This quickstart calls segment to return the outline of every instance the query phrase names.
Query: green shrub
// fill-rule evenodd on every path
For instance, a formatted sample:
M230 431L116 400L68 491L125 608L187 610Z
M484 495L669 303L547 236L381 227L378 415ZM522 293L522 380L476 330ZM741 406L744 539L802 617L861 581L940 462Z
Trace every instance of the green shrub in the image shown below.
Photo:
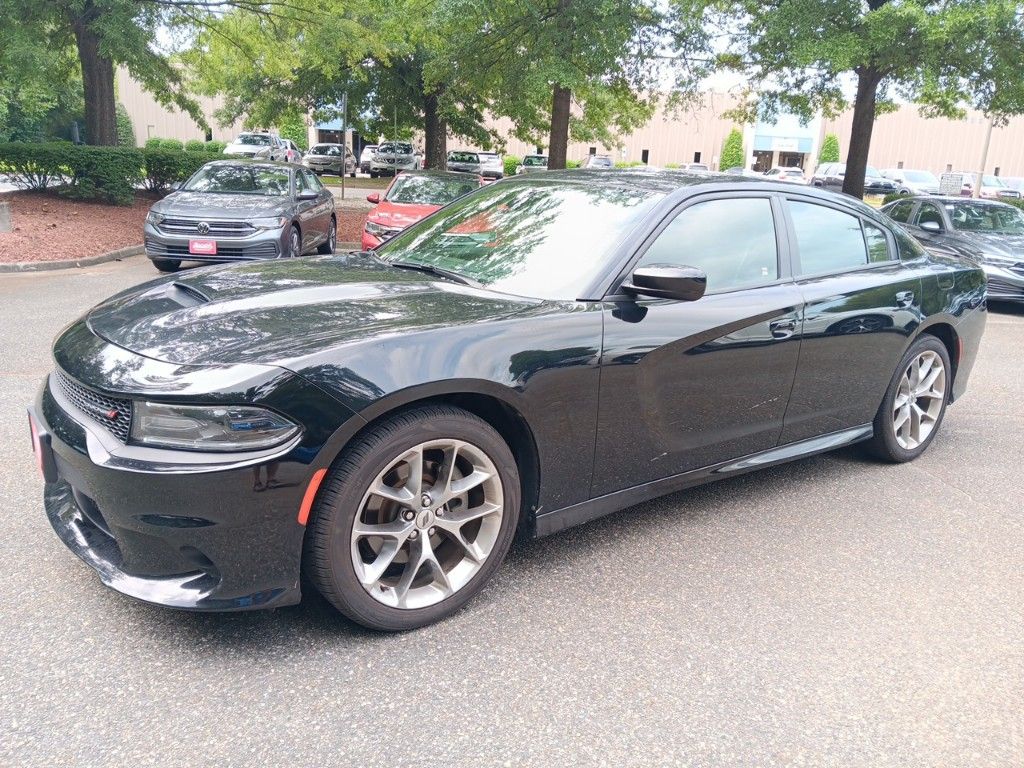
M0 143L0 172L6 175L16 186L30 190L45 190L62 182L63 178L70 175L71 171L67 161L68 152L75 149L74 145L65 142L37 143L11 142L13 143Z
M885 205L896 200L906 197L910 197L911 195L895 192L893 193L889 193L884 196L882 204Z
M179 152L175 150L158 148L144 150L145 183L148 190L159 192L166 191L172 184L186 180L201 167L212 160L223 159L219 153L199 152Z
M193 139L185 142L184 146L185 152L206 152L205 142L201 140Z
M145 141L144 146L145 149L159 149L162 145L163 139L154 137L150 137Z
M228 143L221 141L212 140L205 142L205 150L209 153L223 153Z
M515 175L517 169L521 162L521 158L511 155L507 155L503 157L504 171L504 176L510 176Z
M131 119L124 105L119 102L116 105L116 126L118 142L118 146L127 147L136 147L136 141L133 127Z
M645 164L640 161L619 161L614 164L614 168L627 168L641 166Z
M581 167L582 161L578 160L566 160L566 169L576 169Z
M724 141L719 164L719 169L724 171L736 167L742 167L746 164L743 149L743 135L739 128L733 127Z
M163 149L173 151L184 151L184 144L181 140L175 139L162 139L159 146Z
M1011 205L1019 209L1024 210L1024 199L1000 198L1000 201Z
M67 196L84 199L96 199L120 205L129 205L134 201L135 187L142 179L142 161L141 152L135 148L83 146L74 146L68 154L68 162L71 172L71 184L63 191Z
M288 139L294 142L303 153L308 147L308 132L304 116L298 112L292 112L282 117L279 124L279 134L282 139Z
M680 164L678 163L666 163L664 166L665 169L678 169L680 168Z
M826 135L823 141L818 160L819 164L830 162L840 162L840 147L838 137L832 133Z

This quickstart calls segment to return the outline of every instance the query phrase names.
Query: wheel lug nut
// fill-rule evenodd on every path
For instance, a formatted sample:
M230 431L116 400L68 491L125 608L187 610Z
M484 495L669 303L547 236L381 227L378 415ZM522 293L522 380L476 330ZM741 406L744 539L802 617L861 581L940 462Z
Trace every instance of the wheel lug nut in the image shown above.
M430 506L431 502L431 498L429 494L424 493L421 498L421 504L424 508Z
M403 513L403 518L407 521L412 521L415 516L413 510L405 510Z
M436 529L434 527L430 527L428 530L428 534L432 536L436 533Z
M413 530L409 535L409 539L414 539L418 538L418 534L419 535L417 530Z
M443 517L445 513L445 512L444 508L441 508L436 511L436 516L439 517Z

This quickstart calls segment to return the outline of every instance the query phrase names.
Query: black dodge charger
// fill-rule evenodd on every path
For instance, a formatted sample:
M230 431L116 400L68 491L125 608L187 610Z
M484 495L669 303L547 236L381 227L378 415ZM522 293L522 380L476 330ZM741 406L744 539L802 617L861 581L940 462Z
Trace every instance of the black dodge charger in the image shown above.
M915 459L935 438L947 405L964 393L985 324L985 275L974 263L926 253L899 226L860 203L831 193L739 177L620 171L538 173L497 183L452 203L371 253L209 267L158 280L113 296L63 331L54 344L55 366L29 413L34 446L45 481L45 508L56 533L112 588L145 601L187 609L232 610L282 606L300 600L300 573L343 613L365 626L393 630L417 627L451 614L478 592L499 566L516 532L543 536L665 493L862 441L874 455L893 463Z

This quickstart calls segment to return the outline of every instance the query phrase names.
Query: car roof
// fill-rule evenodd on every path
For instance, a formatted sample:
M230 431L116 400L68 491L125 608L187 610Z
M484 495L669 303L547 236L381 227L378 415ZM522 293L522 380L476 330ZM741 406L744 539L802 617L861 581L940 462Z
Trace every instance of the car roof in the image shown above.
M260 160L240 157L236 159L215 160L208 163L203 166L219 166L246 165L266 167L271 167L280 170L293 170L298 167L294 164L282 161Z
M479 180L480 177L474 173L451 171L435 169L423 169L425 170L407 171L401 171L395 178L399 178L412 176L419 177L443 177L460 180Z

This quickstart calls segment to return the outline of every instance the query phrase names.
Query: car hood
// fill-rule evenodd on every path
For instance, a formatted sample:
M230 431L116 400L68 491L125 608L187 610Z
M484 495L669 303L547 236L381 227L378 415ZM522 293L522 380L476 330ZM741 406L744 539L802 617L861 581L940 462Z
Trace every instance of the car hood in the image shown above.
M135 287L115 296L91 310L86 320L93 333L109 342L147 357L182 365L254 363L290 367L305 356L348 344L369 343L382 335L411 334L506 317L536 306L538 302L480 290L411 270L390 267L365 252L341 256L228 264L188 272Z
M430 214L438 210L441 206L430 204L402 204L385 201L377 205L368 216L368 220L384 226L404 228L423 219Z
M996 234L991 234L975 232L961 232L957 234L962 240L978 248L984 253L1024 259L1024 235Z
M177 191L151 206L153 211L167 216L200 217L238 219L257 217L271 217L285 214L289 204L288 199L283 197L268 197L260 195L230 194L218 194L183 191Z

